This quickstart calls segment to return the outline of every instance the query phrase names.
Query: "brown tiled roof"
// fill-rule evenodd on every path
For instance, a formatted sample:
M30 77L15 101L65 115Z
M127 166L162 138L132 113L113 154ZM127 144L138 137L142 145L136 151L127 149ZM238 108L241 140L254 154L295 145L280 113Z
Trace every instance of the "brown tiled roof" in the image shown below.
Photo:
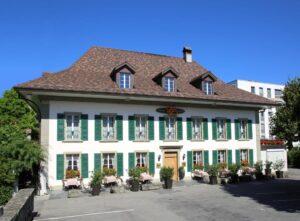
M195 87L190 82L197 77L207 72L207 70L194 61L190 63L185 62L183 58L159 55L147 53L136 52L106 48L98 47L93 47L86 53L73 65L69 68L63 71L55 73L48 73L37 79L16 86L15 89L36 89L62 91L105 93L153 96L164 96L178 98L190 98L204 100L226 101L259 104L274 105L273 102L267 99L236 88L234 86L228 85L218 78L214 84L215 95L205 95L202 91ZM127 89L120 89L116 83L112 80L111 75L112 71L122 63L131 64L135 71L134 76L134 88L129 90ZM177 91L173 93L166 93L163 88L154 81L153 78L170 66L179 73L176 83L176 87Z

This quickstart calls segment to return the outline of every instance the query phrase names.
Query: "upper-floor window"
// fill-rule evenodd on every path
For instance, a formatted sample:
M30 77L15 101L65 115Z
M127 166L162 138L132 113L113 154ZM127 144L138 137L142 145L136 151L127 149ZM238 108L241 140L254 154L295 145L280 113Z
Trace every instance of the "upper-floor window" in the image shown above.
M192 139L195 140L199 140L203 139L202 133L203 129L202 120L201 118L192 118Z
M176 138L176 118L174 117L166 117L165 120L166 125L165 128L165 139L168 140L175 140Z
M217 139L226 139L226 119L217 119Z
M275 98L282 98L282 90L278 89L275 89Z
M138 140L147 140L147 118L149 117L145 116L136 116L135 119L135 139Z
M251 93L255 94L255 87L253 86L251 86Z
M103 168L108 168L113 169L111 168L116 168L115 163L116 165L115 158L115 153L104 153L102 154L103 160Z
M248 122L246 119L241 119L240 122L240 139L247 139L247 134L248 134L247 130L247 126Z
M119 80L120 88L129 89L131 84L131 74L129 73L124 72L120 72L120 78Z
M264 95L263 90L263 88L261 86L259 89L259 95L262 96Z
M218 163L226 163L227 161L226 154L226 150L219 150L218 153Z
M65 129L66 136L66 140L80 140L80 114L66 114L66 131Z
M136 167L147 167L147 160L148 156L147 152L137 152L136 155Z
M212 95L213 93L213 83L214 82L210 81L205 80L203 83L203 90L206 95Z
M269 88L267 88L267 97L270 98L271 98L271 89Z
M203 152L201 151L193 151L193 165L203 165Z
M115 140L116 138L115 118L115 116L109 115L102 115L102 123L103 121L102 130L102 134L103 140L110 141Z
M174 92L175 90L175 78L173 77L165 77L164 80L164 88L166 92Z

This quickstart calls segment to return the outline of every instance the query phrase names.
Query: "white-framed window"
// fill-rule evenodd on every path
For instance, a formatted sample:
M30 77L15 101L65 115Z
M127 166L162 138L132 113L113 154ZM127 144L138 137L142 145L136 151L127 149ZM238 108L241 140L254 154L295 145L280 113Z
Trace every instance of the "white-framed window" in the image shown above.
M213 82L211 81L207 81L207 80L203 82L203 89L205 90L203 90L206 95L212 95L213 93Z
M241 149L240 152L240 161L245 161L250 162L248 160L249 158L248 149Z
M260 113L260 126L261 138L265 138L265 122L264 113L262 110Z
M269 88L267 88L267 97L270 98L271 98L271 89Z
M271 124L273 113L274 112L270 111L268 113L269 127L269 135L271 138L272 130L272 125Z
M193 151L193 165L203 165L203 151Z
M129 73L124 72L120 72L120 78L119 80L120 88L127 89L129 89L131 84L131 74Z
M203 135L203 126L202 119L200 118L192 118L192 139L195 140L202 140L203 138L202 133Z
M115 116L111 115L102 115L102 139L105 141L112 141L116 139L116 133L115 120Z
M240 139L247 139L247 133L248 135L247 131L247 128L248 120L244 119L240 119Z
M251 93L255 94L255 87L253 86L251 86Z
M217 119L217 139L226 139L226 119Z
M175 90L175 78L173 77L165 77L164 80L164 88L166 92L174 92Z
M66 128L65 132L66 136L66 140L79 140L81 139L80 122L80 114L74 114L68 113L65 115L66 123Z
M226 163L227 162L226 151L227 150L218 150L218 163Z
M259 95L262 96L264 95L263 90L263 88L261 87L259 87Z
M140 141L145 140L149 139L148 138L147 121L148 116L135 116L135 139Z
M110 168L108 169L116 168L115 155L115 153L102 153L103 162L103 166L101 167L106 168Z
M79 169L80 167L80 154L67 154L65 155L66 165L65 163L66 167L66 170L81 170Z
M148 153L146 152L137 152L136 155L136 167L147 167L148 165Z
M275 95L275 98L282 98L283 94L282 90L278 89L275 89L275 93L274 91Z
M174 117L166 117L165 120L165 136L166 140L176 140L176 118Z

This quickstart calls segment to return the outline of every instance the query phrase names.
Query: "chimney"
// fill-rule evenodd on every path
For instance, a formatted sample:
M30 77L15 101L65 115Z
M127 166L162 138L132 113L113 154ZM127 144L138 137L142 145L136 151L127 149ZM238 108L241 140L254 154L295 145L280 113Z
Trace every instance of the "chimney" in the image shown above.
M183 57L185 61L185 62L189 63L192 62L192 48L190 47L184 47L183 50Z

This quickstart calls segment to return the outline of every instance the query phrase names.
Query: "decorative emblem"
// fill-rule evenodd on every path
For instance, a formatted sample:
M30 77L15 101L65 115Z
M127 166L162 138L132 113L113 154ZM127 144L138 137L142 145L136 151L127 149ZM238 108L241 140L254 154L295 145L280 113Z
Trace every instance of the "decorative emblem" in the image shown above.
M160 113L164 113L169 115L167 116L178 116L176 115L181 114L185 112L183 109L181 109L174 107L170 106L168 107L162 108L158 108L156 111Z

